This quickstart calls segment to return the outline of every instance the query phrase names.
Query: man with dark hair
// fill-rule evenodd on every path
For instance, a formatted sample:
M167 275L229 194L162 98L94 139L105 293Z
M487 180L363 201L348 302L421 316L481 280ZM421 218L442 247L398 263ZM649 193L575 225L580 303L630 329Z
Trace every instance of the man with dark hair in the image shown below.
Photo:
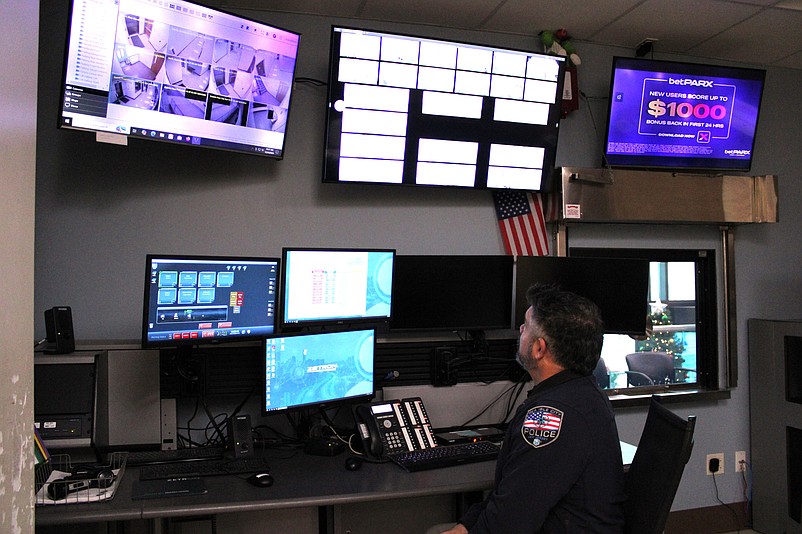
M616 533L623 533L623 469L617 429L610 401L596 383L591 373L599 359L603 340L603 325L598 307L589 300L553 286L536 285L529 288L527 295L529 306L524 323L521 327L517 360L533 379L534 387L511 420L497 464L494 487L483 502L473 506L447 534Z

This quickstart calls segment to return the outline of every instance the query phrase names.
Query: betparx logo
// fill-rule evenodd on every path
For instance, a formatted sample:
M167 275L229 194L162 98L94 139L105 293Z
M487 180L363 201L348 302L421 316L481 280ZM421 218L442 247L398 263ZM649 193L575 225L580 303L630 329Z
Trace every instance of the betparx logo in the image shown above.
M686 78L682 79L676 78L669 78L667 82L671 85L694 86L698 87L713 88L713 81L709 80L690 79Z
M746 157L751 155L751 150L733 149L725 149L724 153L728 156L741 157Z

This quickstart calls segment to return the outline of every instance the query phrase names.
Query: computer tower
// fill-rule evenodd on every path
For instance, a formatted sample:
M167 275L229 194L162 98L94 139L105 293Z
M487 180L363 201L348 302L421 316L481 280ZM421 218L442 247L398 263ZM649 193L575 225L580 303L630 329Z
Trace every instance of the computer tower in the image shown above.
M34 422L45 445L51 449L68 449L92 446L95 427L95 410L97 387L96 356L94 352L79 352L67 355L34 355Z
M100 449L117 450L132 448L157 448L161 441L161 418L159 350L125 349L110 349L98 353L98 384L96 438L96 444Z

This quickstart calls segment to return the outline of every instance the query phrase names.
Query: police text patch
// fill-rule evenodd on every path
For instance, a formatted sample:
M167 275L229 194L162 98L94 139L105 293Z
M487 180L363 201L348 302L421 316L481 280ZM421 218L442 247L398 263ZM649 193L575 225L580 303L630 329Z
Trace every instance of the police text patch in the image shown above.
M537 448L545 446L553 442L559 437L560 429L563 418L563 412L552 407L546 406L537 406L528 411L524 420L521 430L524 440L532 446Z

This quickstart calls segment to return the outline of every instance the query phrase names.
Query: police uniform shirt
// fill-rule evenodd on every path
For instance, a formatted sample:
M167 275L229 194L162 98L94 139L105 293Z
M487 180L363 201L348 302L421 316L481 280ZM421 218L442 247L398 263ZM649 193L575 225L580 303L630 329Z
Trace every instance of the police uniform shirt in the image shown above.
M611 405L607 397L597 386L593 378L563 371L535 386L517 411L507 430L504 443L497 461L494 487L484 502L472 506L460 521L472 534L601 533L621 533L623 529L624 476L618 434Z

